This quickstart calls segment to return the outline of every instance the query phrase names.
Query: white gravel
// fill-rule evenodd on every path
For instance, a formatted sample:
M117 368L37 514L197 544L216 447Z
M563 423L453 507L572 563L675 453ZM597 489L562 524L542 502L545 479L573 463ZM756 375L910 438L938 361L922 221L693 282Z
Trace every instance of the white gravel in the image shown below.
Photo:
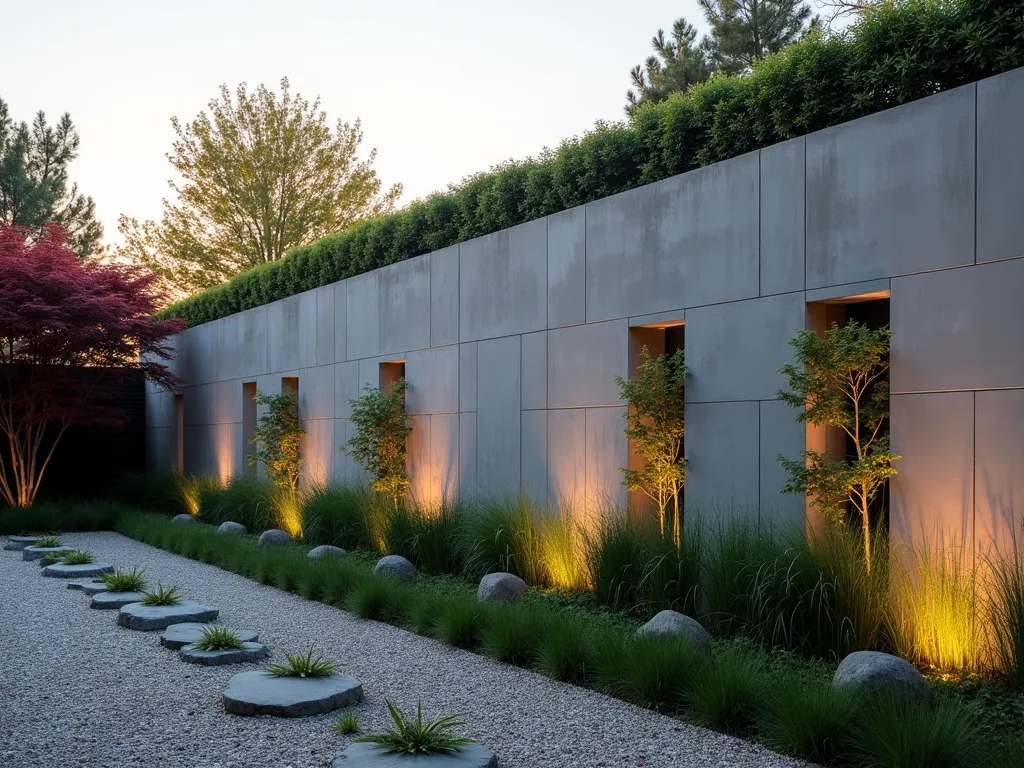
M0 765L10 768L38 766L237 768L328 766L350 737L335 736L330 727L339 713L299 719L249 718L225 714L220 698L230 676L259 666L201 667L180 662L175 653L159 646L157 633L136 632L116 626L114 612L88 609L89 597L67 588L64 579L42 579L37 563L21 561L21 552L0 552ZM220 607L222 623L259 631L275 660L283 658L282 650L305 650L313 644L363 682L366 699L359 707L364 734L387 725L385 696L406 709L422 699L426 715L466 713L466 732L495 752L503 768L626 766L637 768L709 766L785 768L802 764L743 741L700 729L591 691L564 684L379 623L362 621L347 613L111 533L67 534L64 541L121 567L144 567L151 580L180 586L186 597Z

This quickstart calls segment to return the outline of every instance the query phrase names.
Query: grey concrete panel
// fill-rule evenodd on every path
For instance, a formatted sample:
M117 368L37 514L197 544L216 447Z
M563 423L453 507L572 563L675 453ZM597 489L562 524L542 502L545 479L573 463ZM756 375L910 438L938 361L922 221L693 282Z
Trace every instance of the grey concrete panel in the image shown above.
M335 307L335 295L337 290L335 285L326 285L314 291L316 298L316 322L314 331L316 347L315 365L322 365L336 362Z
M548 328L580 324L586 322L586 207L581 206L551 215L548 220Z
M358 397L360 393L360 384L359 369L361 364L357 361L335 364L335 384L334 417L341 419L347 419L351 410L349 401Z
M806 444L806 426L796 421L798 411L780 400L760 402L760 425L759 429L760 465L759 475L760 489L760 520L779 526L789 527L802 526L806 517L805 496L796 494L781 494L781 490L789 478L777 459L779 454L789 459L798 459Z
M547 419L548 411L539 410L535 411L522 411L522 447L521 468L522 474L521 487L522 493L535 504L545 506L548 502Z
M805 137L800 137L760 150L760 292L762 296L793 291L803 290L805 286Z
M548 347L548 408L619 405L621 401L615 376L628 376L628 350L629 334L627 320L620 320L549 330Z
M453 344L459 342L459 246L455 245L430 254L430 346Z
M974 263L975 92L972 84L809 135L807 140L807 285L808 289Z
M226 483L240 471L240 459L243 453L241 442L241 424L216 424L207 427L210 442L208 470L217 476L222 482Z
M758 154L752 153L588 204L586 216L587 322L658 312L671 309L758 296Z
M459 410L463 412L477 411L477 342L462 343L459 347L459 395L460 403Z
M171 419L173 414L172 394L161 391L147 393L145 397L146 428L169 427L172 423Z
M183 442L184 473L189 474L201 474L205 473L216 474L216 465L214 459L214 425L186 425L184 429Z
M973 545L971 533L974 525L974 392L917 395L895 395L890 399L891 450L903 457L894 464L898 474L891 479L890 528L894 546L905 545L947 548Z
M1024 284L1024 258L974 266L967 268L904 277L892 280L891 325L893 330L891 388L894 393L1014 387L1024 386L1024 346L1021 342L1021 332L1024 327L1024 304L1021 300L1021 288Z
M334 296L334 359L337 363L348 360L347 353L347 281L341 281L333 284Z
M478 342L477 460L477 486L480 493L486 495L515 495L520 484L520 412L521 392L520 369L520 336L512 336Z
M268 372L273 373L293 370L299 367L300 351L299 346L300 296L293 296L267 305L268 365Z
M470 341L540 330L546 328L547 300L547 220L540 219L460 244L460 341Z
M343 482L350 483L363 483L368 482L368 476L362 468L356 463L352 457L343 450L338 450L335 457L334 476ZM349 419L335 419L335 438L339 448L343 447L355 435L355 427Z
M183 392L183 423L188 426L212 424L214 420L215 400L215 384L203 384L198 386L186 387Z
M384 356L430 346L431 290L430 256L426 255L393 264L380 270L380 355Z
M412 429L406 442L406 471L410 480L407 499L414 503L429 506L431 502L430 453L430 418L426 415L413 415L410 420L410 425Z
M421 350L411 351L406 355L406 378L409 383L407 394L407 410L414 414L447 413L457 413L459 409L459 349L458 344Z
M426 425L427 429L419 438L425 449L424 460L418 471L411 474L414 498L421 503L432 508L459 496L460 430L460 414L434 414L436 415L414 417L418 423Z
M217 322L197 326L182 335L181 361L182 371L180 375L188 385L206 384L217 380L218 376L217 353L217 337L218 329Z
M622 469L628 465L628 444L623 431L625 426L625 406L586 409L586 510L591 520L598 516L620 513L626 508L626 489L622 483L623 477Z
M267 353L267 306L262 306L222 319L210 324L217 327L217 359L218 379L222 380L254 376L268 372Z
M977 83L977 262L1024 256L1024 183L1024 144L1021 140L1021 127L1024 123L1024 69L1017 69Z
M334 365L325 365L301 369L299 373L299 414L302 419L327 419L335 416L335 404L336 394Z
M566 509L584 509L586 505L586 457L587 453L586 410L582 409L548 410L547 429L548 499L551 506Z
M522 335L522 409L542 409L547 407L548 365L547 331Z
M298 355L297 363L294 367L299 368L315 366L317 357L317 324L319 315L318 308L318 297L316 289L298 294L296 298L299 300L299 322Z
M358 361L358 390L361 394L366 386L379 387L380 376L379 375L379 361L376 357L363 359Z
M380 305L379 271L374 271L346 279L346 360L354 360L379 355L380 329L379 315Z
M477 471L477 413L463 413L459 415L459 492L461 496L470 498L478 494Z
M975 396L975 502L976 517L975 530L977 551L984 554L993 551L1003 555L1011 555L1024 549L1024 471L1024 439L1024 389L977 392Z
M213 385L214 391L214 409L212 422L220 424L242 422L242 380L231 380L218 382Z
M689 371L686 393L687 402L715 402L735 400L774 400L777 391L785 385L785 379L778 374L779 367L792 360L792 349L787 343L805 324L806 309L802 292L691 309L687 311L686 331L686 359Z
M702 520L712 523L731 518L757 520L760 494L759 477L759 418L760 404L756 402L729 402L725 403L696 403L686 406L687 431L685 449L687 461L685 489L685 508L689 520Z

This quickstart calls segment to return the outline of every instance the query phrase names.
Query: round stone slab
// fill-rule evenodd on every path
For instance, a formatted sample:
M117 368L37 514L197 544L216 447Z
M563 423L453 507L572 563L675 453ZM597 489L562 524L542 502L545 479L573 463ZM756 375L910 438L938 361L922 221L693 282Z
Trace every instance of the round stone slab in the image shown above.
M29 545L22 550L22 556L24 561L32 561L42 559L47 553L60 553L73 550L75 548L69 546L51 547L37 547Z
M144 631L162 630L174 624L185 622L196 622L201 623L215 620L219 614L219 609L192 602L181 602L170 606L146 606L139 603L132 603L120 608L117 621L119 625L133 630Z
M33 544L40 539L36 536L21 536L14 535L8 536L3 550L12 551L20 551Z
M108 591L104 582L98 580L88 579L81 579L68 581L66 585L68 589L82 591L89 595L93 595L102 592Z
M267 655L266 649L262 644L251 642L246 642L243 649L209 651L196 649L193 645L186 645L179 650L179 658L184 662L210 666L216 666L259 661Z
M202 630L212 625L201 623L182 623L169 625L160 635L160 642L164 647L174 650L178 650L183 647L197 642L202 636ZM258 633L250 630L234 630L241 640L246 643L257 641L259 637Z
M129 604L139 602L143 597L142 592L115 592L103 591L93 596L90 604L90 608L95 609L119 609Z
M332 768L425 768L497 768L498 764L496 756L478 744L471 744L460 747L451 752L412 755L388 752L375 744L365 743L355 743L350 746L332 762Z
M114 570L113 566L103 563L98 563L73 565L62 563L57 563L43 568L43 575L47 577L70 578L78 578L98 576L105 573L111 572Z
M320 678L275 677L262 670L241 673L232 677L223 696L224 705L227 712L243 715L271 715L281 717L301 717L321 714L350 705L362 699L363 695L361 682L349 676L337 674Z

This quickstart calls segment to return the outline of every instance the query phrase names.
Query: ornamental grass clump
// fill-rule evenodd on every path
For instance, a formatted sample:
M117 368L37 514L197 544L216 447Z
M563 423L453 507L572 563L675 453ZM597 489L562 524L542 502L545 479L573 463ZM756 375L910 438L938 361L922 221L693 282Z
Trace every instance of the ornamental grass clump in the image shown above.
M111 592L133 592L142 591L148 586L143 570L133 568L131 571L115 570L115 571L103 574L100 577L107 589Z
M197 650L206 651L242 650L245 646L238 633L228 627L212 626L202 628L200 639L195 642L194 646Z
M272 663L265 666L265 671L272 676L277 677L321 678L331 676L335 671L335 664L319 655L314 656L314 649L310 648L306 654L297 654L285 653L287 661L283 664Z
M665 712L679 712L693 688L694 683L707 661L706 652L698 648L686 637L651 634L625 638L620 632L609 632L598 639L596 679L599 687L609 694L641 706Z
M817 681L806 683L796 680L780 680L773 686L771 697L762 702L762 713L759 719L759 730L767 746L778 752L819 764L828 765L846 761L852 751L853 731L859 719L859 701L855 694L847 690L833 689L828 681Z
M42 548L53 548L62 546L62 541L59 537L53 536L41 536L32 545L33 547Z
M710 728L728 733L739 734L749 731L755 720L755 715L766 699L768 687L761 658L746 652L731 649L723 653L717 654L713 663L703 665L695 677L687 697L689 708L700 723Z
M357 742L372 743L382 747L385 751L410 755L454 752L463 746L474 743L472 739L455 736L454 729L465 724L460 715L449 715L424 724L421 703L417 707L417 715L415 720L406 717L388 700L387 705L396 727L381 734L367 736L354 740Z
M63 563L67 565L85 565L95 563L95 556L89 552L81 550L73 550L63 553L61 558Z
M346 710L334 724L331 730L340 735L350 735L358 732L360 728L360 716L358 710Z
M153 607L174 605L181 602L182 597L178 589L172 586L167 588L159 583L153 591L144 591L142 600L140 601L143 605Z

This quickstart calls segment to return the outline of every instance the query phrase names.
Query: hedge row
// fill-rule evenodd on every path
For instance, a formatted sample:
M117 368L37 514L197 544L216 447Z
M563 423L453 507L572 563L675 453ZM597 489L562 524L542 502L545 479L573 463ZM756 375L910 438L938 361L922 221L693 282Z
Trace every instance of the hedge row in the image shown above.
M557 149L480 174L391 215L372 220L292 251L282 260L253 269L228 282L167 308L161 316L183 318L193 326L410 258L882 110L1024 65L1024 0L901 0L865 15L842 34L814 34L764 62L747 77L721 77L638 111L630 124L599 124L591 133L564 141Z

